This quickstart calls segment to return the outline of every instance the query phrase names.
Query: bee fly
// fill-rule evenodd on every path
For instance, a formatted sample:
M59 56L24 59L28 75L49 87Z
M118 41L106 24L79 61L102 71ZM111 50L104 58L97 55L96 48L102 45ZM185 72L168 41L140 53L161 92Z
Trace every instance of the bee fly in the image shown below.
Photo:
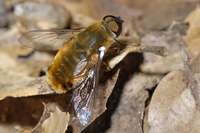
M88 124L91 121L95 106L96 97L99 78L99 72L103 57L105 53L109 48L114 39L118 37L121 33L122 29L122 24L123 20L119 17L108 15L103 18L103 20L83 29L73 29L71 30L67 29L59 30L37 30L29 32L24 34L19 38L19 42L24 46L29 47L40 50L56 50L60 49L54 59L46 73L50 84L53 90L57 93L64 93L72 89L73 93L72 100L74 104L74 109L78 119L81 124L84 125Z

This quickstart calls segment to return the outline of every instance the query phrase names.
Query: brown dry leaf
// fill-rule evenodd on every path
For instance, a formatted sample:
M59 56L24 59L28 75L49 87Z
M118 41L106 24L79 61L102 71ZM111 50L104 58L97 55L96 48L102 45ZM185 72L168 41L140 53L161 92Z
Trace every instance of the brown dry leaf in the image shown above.
M185 70L184 71L180 70L175 70L168 74L160 83L156 89L153 95L151 102L149 106L148 115L146 115L147 119L148 127L145 123L144 130L145 131L156 133L162 132L164 133L175 132L181 132L179 133L188 132L192 133L199 132L200 130L200 111L199 113L200 105L200 88L199 84L200 78L200 74L198 73L193 73L190 68L188 57L185 52L183 48L181 48L181 50L184 62L184 66ZM199 62L199 60L196 61ZM150 125L150 130L149 128Z
M183 63L179 49L178 44L182 43L183 41L181 38L180 34L176 31L159 31L155 32L150 32L145 34L141 39L141 44L142 46L147 45L147 46L151 45L160 46L165 46L169 52L169 54L167 57L163 57L157 56L151 53L144 53L144 62L140 67L141 71L145 72L146 73L163 73L163 74L167 73L171 71L179 68L179 69L183 68Z
M146 89L148 89L152 88L160 82L163 77L162 75L149 75L141 73L135 73L133 77L127 82L126 82L124 86L123 91L120 96L121 97L117 107L111 118L111 126L108 130L107 132L132 132L137 133L141 132L141 129L142 125L140 125L140 122L143 118L143 111L145 107L145 103L148 97L148 93Z
M70 121L70 116L68 112L63 112L57 107L55 103L47 103L49 104L44 104L44 110L43 115L40 119L39 123L37 125L32 131L32 133L63 133L67 130L69 119Z
M194 10L186 17L184 21L185 23L189 23L189 28L187 32L187 35L182 37L184 38L183 39L186 43L193 54L197 54L200 50L200 45L199 47L200 41L200 18L199 13L200 15L200 9L199 5L198 5L195 10Z
M42 77L34 80L28 82L28 81L24 83L15 85L13 86L5 87L0 89L0 100L4 99L4 98L12 96L12 97L16 97L31 96L38 95L51 94L55 92L51 89L51 88L47 80L47 77L45 76Z
M164 78L156 89L154 93L152 98L151 103L149 106L148 119L148 123L151 127L149 131L154 133L165 132L169 133L170 132L182 132L180 133L187 132L196 132L200 131L199 126L200 128L199 122L200 124L200 115L199 111L196 106L196 102L192 93L191 89L187 87L188 83L187 78L184 72L180 70L177 70L173 71ZM199 74L198 76L198 81L199 79Z

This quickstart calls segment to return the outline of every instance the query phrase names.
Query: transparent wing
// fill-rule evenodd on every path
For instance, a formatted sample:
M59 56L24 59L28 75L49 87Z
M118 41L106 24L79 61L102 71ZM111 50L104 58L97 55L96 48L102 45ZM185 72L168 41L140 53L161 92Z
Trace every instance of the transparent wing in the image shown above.
M79 121L82 125L85 125L91 122L94 110L95 110L95 105L98 91L97 90L99 79L99 72L103 56L102 56L101 55L102 52L104 56L105 51L103 51L99 51L95 56L94 60L90 61L84 61L88 63L86 63L80 62L77 66L74 73L74 80L78 79L76 78L81 78L81 75L85 72L87 73L84 79L84 80L74 88L73 89L73 97L74 109L77 117ZM83 66L89 66L87 70L87 67L85 70L81 69L85 67ZM79 70L83 70L83 71L81 71Z
M63 45L66 42L72 37L77 34L85 28L81 28L79 29L71 29L53 30L37 30L28 32L22 35L18 40L23 46L33 48L39 50L59 50Z
M93 69L90 69L88 73L89 73L85 81L83 82L78 86L74 89L73 93L73 97L74 109L77 117L79 121L82 125L85 125L91 121L93 114L94 109L96 108L94 107L95 101L95 97L94 91L98 88L94 88L95 84L97 84L97 80L96 82L95 77L96 75L93 74L95 70L95 68L91 68Z

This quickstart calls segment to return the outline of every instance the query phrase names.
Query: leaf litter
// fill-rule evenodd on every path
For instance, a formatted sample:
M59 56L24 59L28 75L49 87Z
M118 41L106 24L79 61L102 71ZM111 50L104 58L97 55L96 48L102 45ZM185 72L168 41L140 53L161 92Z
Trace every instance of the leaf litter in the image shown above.
M28 52L20 50L16 52L12 48L8 55L5 50L2 50L4 54L1 59L2 61L5 57L7 65L2 64L1 66L2 76L1 76L3 84L1 82L1 95L2 109L5 109L0 112L3 123L8 123L10 117L10 113L6 112L9 104L3 104L6 100L15 101L22 99L21 103L25 96L27 101L31 99L39 100L37 104L41 106L37 109L40 113L36 113L30 112L29 115L37 119L34 124L26 125L20 124L11 126L8 131L8 126L4 127L0 126L1 131L13 132L18 131L25 132L36 131L40 130L42 133L45 127L59 120L54 117L63 118L64 121L56 131L64 132L67 127L66 125L70 125L67 129L76 132L84 131L82 132L106 132L116 132L120 131L127 132L139 132L166 131L163 129L172 129L172 131L187 131L187 127L192 126L194 132L198 130L198 118L198 111L197 107L199 106L198 83L198 66L199 58L198 50L195 48L197 52L192 51L193 45L189 46L188 42L186 42L192 52L188 54L191 57L195 57L191 54L197 54L191 64L191 70L193 74L186 75L184 62L181 57L178 46L183 41L178 31L150 31L138 30L138 35L136 34L134 22L136 22L136 28L142 25L137 18L132 20L123 26L129 30L124 32L124 35L117 40L129 45L120 46L120 52L111 50L110 54L115 56L105 56L105 59L113 69L110 73L106 72L104 75L114 75L109 78L101 79L99 87L101 88L99 93L100 95L98 104L104 107L103 109L97 108L93 123L82 128L71 110L67 110L71 98L71 94L64 94L62 95L54 94L49 85L45 76L38 78L40 71L47 67L50 62L48 61L42 64L45 61L37 62L43 65L37 67L37 63L30 56L35 53L31 50ZM168 99L155 97L157 89L153 93L152 99L149 99L151 96L150 91L158 85L165 88L161 94L168 94L167 91L172 86L179 88L185 84L185 88L190 84L188 89L181 89L185 92L174 93L171 96L177 97L170 108L173 113L168 119L176 119L175 128L171 128L162 123L156 128L154 122L150 121L158 115L154 113L145 113L149 117L144 117L144 110L147 112L155 99L164 103L171 100ZM128 54L133 51L131 49L143 48L137 45L144 46L165 46L170 54L164 58L149 53L139 54ZM72 12L72 22L76 22L75 27L82 25L87 26L87 19L90 24L95 21L100 20L103 14L99 14L99 17L90 14L86 15L77 10L77 13ZM173 83L174 78L164 82L165 75L171 71L176 74L173 76L176 77L184 83L177 86ZM42 98L44 98L45 103L45 110L42 116ZM23 56L23 62L24 63L18 63L18 56ZM137 17L140 18L145 12L137 12ZM86 4L91 2L88 0L84 5L91 6L96 4L94 3L88 5ZM185 124L186 129L182 130L184 126L179 126L179 123ZM146 108L148 99L150 100L150 104L146 110ZM28 64L26 60L33 60L33 63ZM52 124L52 131L56 128L55 124ZM32 130L35 125L37 120L39 121L36 127ZM183 69L176 72L172 71L176 69ZM70 120L67 112L65 111L70 111ZM85 21L79 21L83 18L87 18ZM161 120L165 116L159 115ZM72 2L71 5L76 5L76 2ZM182 100L178 99L181 93ZM156 108L162 108L159 104ZM151 24L144 27L151 27ZM122 5L126 8L126 3ZM129 14L124 16L129 18ZM33 119L34 118L27 117L27 119ZM148 121L143 123L143 119ZM30 102L28 107L35 104L30 104ZM190 107L191 111L186 110ZM118 45L118 43L114 43L113 45ZM53 57L47 57L51 60ZM34 67L38 69L29 69ZM63 4L64 8L68 7ZM48 54L53 55L50 51ZM123 14L119 16L123 18ZM185 114L186 118L182 118ZM192 119L189 115L193 115ZM16 119L14 122L20 121ZM120 62L121 65L116 65ZM120 72L117 68L120 67ZM43 95L38 98L38 95ZM118 3L114 5L117 7ZM71 8L70 11L75 10ZM11 74L6 78L5 76ZM169 110L165 108L166 112ZM191 121L190 125L187 123ZM169 104L163 104L167 106Z

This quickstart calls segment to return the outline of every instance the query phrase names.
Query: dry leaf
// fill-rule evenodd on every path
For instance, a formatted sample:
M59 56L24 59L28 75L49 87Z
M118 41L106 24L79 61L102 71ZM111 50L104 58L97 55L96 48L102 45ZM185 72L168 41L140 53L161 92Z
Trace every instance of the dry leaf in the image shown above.
M149 106L148 119L148 123L151 127L149 131L154 133L165 132L196 132L200 130L199 128L200 126L199 124L200 114L196 106L196 102L190 88L187 88L188 81L187 81L185 76L186 76L184 72L180 70L177 70L173 71L164 78L158 86L155 91L152 98L151 102Z
M200 18L199 13L200 15L200 9L199 5L198 5L195 10L190 13L186 18L184 21L185 23L189 23L189 30L188 28L187 35L182 37L184 38L183 39L186 43L193 54L197 54L200 50L199 43L200 45Z
M35 80L20 84L8 87L2 88L0 90L0 100L4 99L4 98L12 96L12 97L16 97L31 96L37 95L50 94L54 93L54 92L51 88L47 80L47 78L48 77L44 76L43 77L36 79Z
M200 115L199 111L200 107L200 88L199 84L200 74L198 73L192 73L191 69L190 68L188 57L185 52L183 48L182 47L184 46L181 46L181 50L184 62L184 66L185 70L184 71L180 70L175 70L168 74L161 82L156 89L153 95L151 102L149 106L148 115L145 116L148 117L148 123L150 127L150 130L147 124L144 128L144 131L149 132L157 133L161 132L165 133L165 132L169 133L170 132L181 132L179 133L187 132L191 132L191 133L200 131Z
M44 104L45 109L44 110L43 115L40 120L36 127L32 130L32 133L63 133L67 130L69 119L70 121L70 116L68 112L63 112L55 105L57 104L51 103L47 103L49 104Z

